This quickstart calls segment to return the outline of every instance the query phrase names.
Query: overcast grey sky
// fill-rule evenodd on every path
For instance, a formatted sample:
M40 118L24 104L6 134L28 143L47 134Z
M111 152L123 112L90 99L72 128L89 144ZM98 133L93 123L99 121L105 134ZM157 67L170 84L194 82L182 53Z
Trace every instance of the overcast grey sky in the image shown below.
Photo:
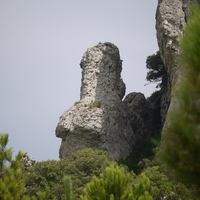
M9 133L9 146L13 147L15 153L20 150L26 152L38 161L50 159L58 159L58 153L61 140L55 137L55 129L59 119L63 112L72 106L74 102L79 100L80 93L81 73L81 69L79 65L82 56L87 49L101 42L111 42L118 46L123 64L122 78L126 84L126 94L133 92L141 92L148 96L155 90L154 85L144 86L146 82L145 79L147 70L145 65L146 57L154 53L158 50L156 38L155 23L155 13L158 0L70 0L0 0L0 132Z

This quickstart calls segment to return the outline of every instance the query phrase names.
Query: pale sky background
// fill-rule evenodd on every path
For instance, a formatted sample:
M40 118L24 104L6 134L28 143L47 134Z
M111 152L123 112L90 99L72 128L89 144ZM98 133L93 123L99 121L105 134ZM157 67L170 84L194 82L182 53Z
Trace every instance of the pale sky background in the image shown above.
M81 81L81 69L79 65L82 56L87 49L101 42L111 42L118 46L123 64L122 78L126 84L126 94L133 92L143 92L147 98L155 89L155 85L143 86L147 83L145 79L147 71L145 65L146 57L154 53L158 50L156 37L155 24L155 16L157 0L65 0L0 0L0 133L9 133L9 146L13 147L15 154L20 150L27 152L32 157L38 161L52 159L59 159L58 153L61 140L55 136L55 131L59 118L65 110L69 109L75 101L79 101Z

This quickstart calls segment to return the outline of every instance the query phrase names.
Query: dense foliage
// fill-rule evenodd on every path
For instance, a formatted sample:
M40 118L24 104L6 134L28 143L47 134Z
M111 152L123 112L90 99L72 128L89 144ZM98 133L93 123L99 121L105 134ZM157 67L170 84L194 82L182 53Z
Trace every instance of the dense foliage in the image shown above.
M145 159L138 164L141 169L142 173L138 175L136 175L128 170L125 166L120 166L110 158L106 154L104 151L94 150L87 148L85 148L74 154L70 158L58 161L52 160L38 162L33 166L24 171L21 152L18 154L16 158L9 167L4 168L6 173L5 176L0 178L0 200L16 200L20 199L25 200L45 200L50 199L59 200L84 199L114 199L149 200L155 200L166 199L175 200L179 199L186 200L197 200L198 198L196 187L187 187L183 184L172 178L166 170L157 163L155 159L152 161ZM1 150L1 159L3 154ZM100 195L105 195L105 198L104 198ZM6 151L6 148L0 148L3 149ZM65 181L63 183L63 176Z
M130 178L134 176L133 172L132 174L128 172L122 167L112 165L112 166L108 167L105 169L105 173L102 173L98 179L95 175L93 178L91 182L87 184L84 190L84 195L80 197L83 200L137 200L141 199L148 200L153 200L151 196L148 191L150 184L150 182L148 178L143 174L141 176L138 182L133 185Z
M154 200L166 199L175 200L179 199L184 200L197 200L199 199L198 188L197 186L188 184L187 185L182 183L183 182L178 181L174 174L170 171L169 171L167 167L162 164L161 164L155 159L151 161L147 159L145 159L139 163L138 166L139 167L143 168L142 171L149 179L151 184L150 185L149 192L152 196Z
M34 195L40 190L44 190L47 183L50 188L50 199L56 198L59 199L64 199L64 192L63 177L66 175L70 176L72 181L73 187L73 199L79 199L80 196L86 183L88 183L94 175L98 177L102 173L106 167L115 162L110 158L107 155L104 151L98 150L94 150L87 148L83 148L85 149L80 150L69 158L60 160L61 161L54 160L50 160L46 161L38 162L32 167L28 169L25 173L24 178L26 183L27 193L30 196Z

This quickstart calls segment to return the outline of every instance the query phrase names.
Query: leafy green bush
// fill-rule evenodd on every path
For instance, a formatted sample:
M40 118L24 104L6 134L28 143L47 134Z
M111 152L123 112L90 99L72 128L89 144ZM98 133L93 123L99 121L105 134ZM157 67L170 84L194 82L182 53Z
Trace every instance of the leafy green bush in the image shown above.
M179 199L184 200L195 200L199 199L198 194L198 189L193 186L189 185L187 186L182 183L174 178L172 174L167 174L170 173L166 171L166 169L160 166L151 166L153 167L148 167L142 172L150 179L151 183L149 190L149 192L153 197L154 200L166 199L175 200Z
M93 150L89 148L85 148L80 150L74 154L70 158L59 160L61 161L51 160L38 162L27 170L24 175L24 179L26 183L27 193L29 196L36 195L37 191L45 190L45 186L48 185L50 188L50 194L49 198L51 199L55 198L60 199L64 199L64 190L63 177L66 175L70 176L72 181L73 187L73 199L79 199L85 185L87 183L91 180L92 176L99 176L104 170L108 165L115 162L110 158L109 158L105 152L100 150Z

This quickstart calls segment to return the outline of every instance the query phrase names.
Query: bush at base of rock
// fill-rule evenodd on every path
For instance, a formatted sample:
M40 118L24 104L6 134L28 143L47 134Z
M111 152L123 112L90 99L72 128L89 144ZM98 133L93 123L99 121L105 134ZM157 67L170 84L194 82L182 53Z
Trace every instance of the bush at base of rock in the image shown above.
M92 176L99 176L105 169L108 166L112 163L116 163L112 159L107 156L106 152L99 150L93 150L89 148L85 148L80 150L69 158L58 161L56 160L50 160L46 161L38 162L33 166L29 168L26 171L24 175L24 179L26 183L27 193L30 196L36 195L37 191L41 191L45 190L45 186L49 184L50 190L50 194L49 199L57 198L58 199L64 199L64 190L63 177L68 174L71 178L73 187L73 200L78 199L82 193L85 184L91 181Z

